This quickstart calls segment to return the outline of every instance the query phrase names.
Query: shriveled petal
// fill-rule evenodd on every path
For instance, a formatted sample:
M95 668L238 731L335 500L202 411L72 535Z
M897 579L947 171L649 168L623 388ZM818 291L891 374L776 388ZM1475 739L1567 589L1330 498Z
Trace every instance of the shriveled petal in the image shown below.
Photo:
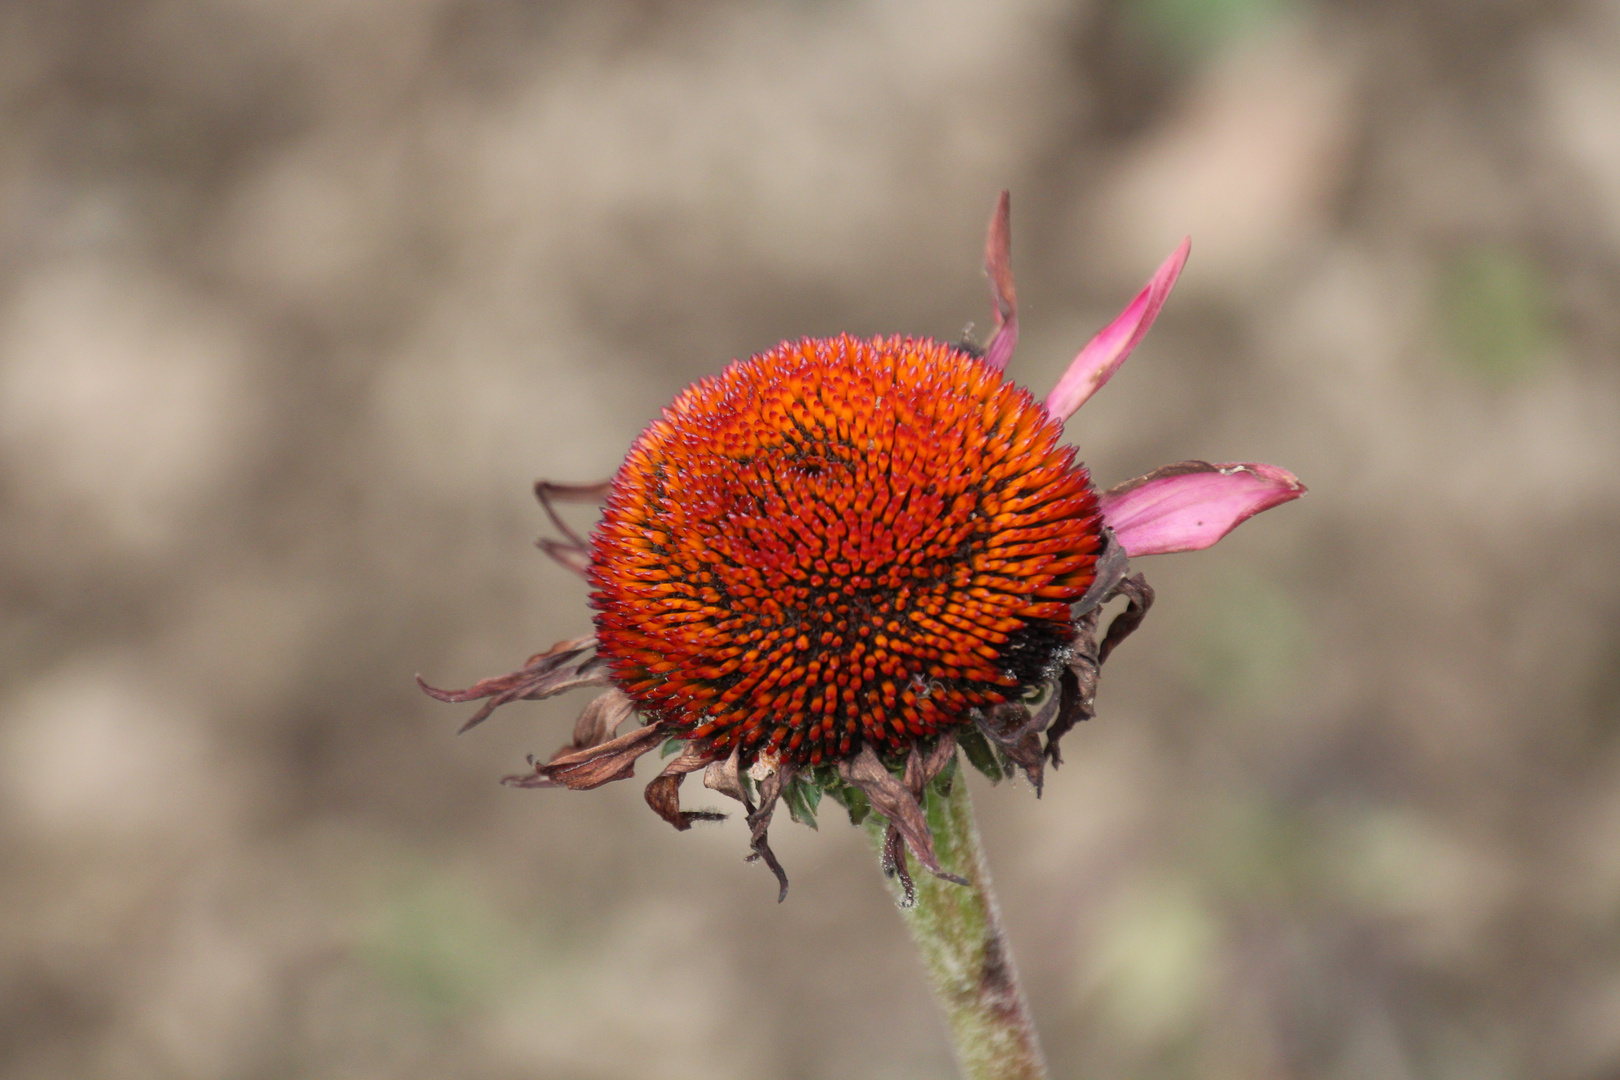
M954 761L957 747L954 737L948 733L940 736L933 746L926 752L914 744L907 757L901 782L903 789L913 795L920 814L924 789ZM881 861L885 875L897 877L903 893L901 907L909 908L916 904L916 888L907 865L907 842L897 819L891 819L886 827ZM967 884L962 878L942 873L941 876L960 884Z
M1117 588L1129 572L1128 555L1106 523L1102 528L1103 548L1097 555L1093 568L1094 579L1081 598L1071 604L1071 619L1079 619L1099 607L1114 595Z
M943 772L956 757L956 741L952 734L946 732L939 735L933 746L925 752L914 744L905 763L903 782L920 800L925 787Z
M1091 624L1084 629L1085 647L1077 650L1076 655L1060 676L1060 705L1058 714L1047 730L1044 754L1055 768L1063 763L1058 743L1077 723L1092 719L1095 714L1094 696L1100 668L1095 658L1095 643L1092 637L1097 619L1094 613L1086 617Z
M775 808L784 788L793 779L794 771L791 766L784 766L770 772L756 782L761 804L757 809L751 808L747 819L751 832L751 853L744 861L763 861L776 877L779 884L778 903L785 901L789 886L787 875L768 843L768 830Z
M1145 575L1137 574L1121 582L1117 595L1127 597L1127 607L1113 618L1097 650L1097 664L1099 668L1119 645L1139 628L1155 601L1156 591L1146 583Z
M737 801L747 803L747 796L740 782L740 743L725 761L715 761L706 769L703 781L705 787L719 792Z
M556 510L554 502L601 502L611 488L612 479L590 484L563 484L542 480L535 482L534 491L537 499L555 527L563 536L562 540L543 538L537 541L537 545L562 566L583 577L588 574L590 559L589 543L572 529Z
M485 705L462 725L460 731L464 732L482 722L497 708L516 700L540 700L580 686L608 685L610 681L605 661L594 654L595 636L591 634L557 643L551 650L530 657L523 668L503 676L481 680L465 690L456 691L440 689L427 684L418 674L416 681L424 692L442 702L459 703L488 698Z
M723 821L726 815L713 811L682 811L679 802L679 788L686 775L716 763L711 755L694 747L689 742L682 753L665 767L644 791L646 801L655 812L679 831L687 831L695 821Z
M1044 409L1058 421L1066 421L1103 385L1109 380L1151 327L1181 272L1190 251L1189 237L1160 266L1147 285L1120 315L1082 348L1046 400Z
M536 546L564 568L583 578L588 576L590 565L589 548L577 546L567 541L559 541L549 538L542 538L536 541Z
M588 790L616 780L626 779L633 775L636 759L656 747L668 736L657 723L639 728L627 734L585 750L570 752L565 749L549 762L536 765L534 773L503 778L502 784L519 787L549 787L561 785L576 790Z
M1008 191L1002 190L989 225L986 242L985 265L991 288L996 330L986 348L982 362L996 370L1004 370L1014 350L1018 334L1017 302L1010 262L1010 196Z
M837 767L840 778L846 783L859 788L867 797L875 811L883 816L897 829L914 856L931 872L941 878L966 885L965 879L944 870L936 855L926 818L915 795L887 770L870 746L866 744L856 756L839 763Z
M633 701L621 691L613 688L589 702L576 720L572 744L559 752L575 752L606 743L614 738L620 725L634 715L635 709Z
M1038 797L1043 790L1045 760L1041 735L1058 716L1063 701L1061 693L1053 693L1039 710L1032 713L1028 706L1018 701L1005 702L991 707L982 712L976 724L980 732L999 747L1009 760L1023 769Z
M1212 463L1188 461L1160 468L1102 493L1099 500L1105 520L1130 556L1192 551L1209 547L1253 515L1304 495L1307 489L1292 473L1275 466L1257 463Z

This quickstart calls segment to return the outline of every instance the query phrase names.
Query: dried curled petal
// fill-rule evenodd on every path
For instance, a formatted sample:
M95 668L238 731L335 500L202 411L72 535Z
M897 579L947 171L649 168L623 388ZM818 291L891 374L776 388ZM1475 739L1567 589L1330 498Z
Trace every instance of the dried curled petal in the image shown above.
M634 703L620 691L613 689L594 698L584 709L576 721L572 745L562 748L559 753L576 752L606 743L614 738L619 727L635 714Z
M1039 797L1043 790L1045 755L1041 737L1059 713L1061 699L1059 694L1049 694L1044 702L1034 711L1021 702L1004 703L987 710L978 722L979 731L1001 750L1011 762L1022 769Z
M790 765L767 772L758 782L760 804L756 809L744 799L745 805L749 807L748 822L751 832L751 853L747 861L763 861L779 881L778 903L785 901L789 886L787 875L768 843L768 830L775 808L785 786L792 778L793 770Z
M633 775L636 759L663 742L668 735L658 724L641 727L610 741L580 751L564 751L550 761L536 765L533 773L506 777L502 782L515 787L544 787L563 786L576 790L588 790L616 780L626 779Z
M611 479L591 484L563 484L542 480L536 482L533 492L555 528L562 535L562 539L541 538L536 545L561 565L582 577L587 576L590 560L589 542L578 535L557 512L555 502L602 502L611 487Z
M531 656L522 668L506 675L481 680L465 690L453 691L436 688L428 684L417 674L416 681L421 689L436 700L449 703L462 703L487 698L485 705L462 725L459 731L464 732L484 721L498 707L519 700L541 700L577 687L608 685L610 680L606 664L593 652L596 644L595 634L559 642L551 650Z
M920 782L916 791L892 775L870 747L866 746L850 759L840 762L837 768L840 778L863 792L876 812L883 815L922 865L938 877L965 885L965 879L945 871L939 862L933 846L932 837L918 799L926 779L922 779L926 771L920 768L916 775ZM953 742L948 749L954 754Z
M679 756L669 763L645 789L645 799L652 809L679 831L685 831L698 821L719 821L725 818L724 814L712 811L682 811L679 804L679 788L686 775L714 764L711 756L687 746Z

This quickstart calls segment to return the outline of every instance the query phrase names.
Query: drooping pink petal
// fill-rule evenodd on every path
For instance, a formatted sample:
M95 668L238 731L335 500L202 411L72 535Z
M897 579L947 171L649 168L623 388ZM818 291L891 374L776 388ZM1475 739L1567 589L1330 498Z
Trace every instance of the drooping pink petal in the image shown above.
M1080 350L1045 402L1046 412L1060 421L1066 421L1103 385L1109 380L1151 327L1181 272L1190 251L1190 236L1160 266L1148 284L1120 314Z
M1249 517L1305 494L1307 488L1288 471L1268 464L1189 461L1163 467L1110 489L1098 498L1104 518L1130 557L1197 550L1211 546Z
M990 283L997 329L986 348L983 361L994 370L1004 370L1013 352L1018 335L1017 302L1010 262L1010 196L1008 191L1002 190L989 225L986 242L985 264Z

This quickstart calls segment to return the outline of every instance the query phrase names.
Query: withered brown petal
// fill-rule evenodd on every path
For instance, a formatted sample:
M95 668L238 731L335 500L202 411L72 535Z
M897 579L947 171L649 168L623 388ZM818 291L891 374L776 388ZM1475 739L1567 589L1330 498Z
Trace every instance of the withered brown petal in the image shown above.
M1118 541L1111 529L1104 524L1102 531L1104 546L1098 554L1093 568L1094 580L1080 599L1071 604L1071 617L1077 619L1100 606L1114 595L1129 571L1129 560L1124 548Z
M980 731L1002 749L1010 760L1022 768L1039 797L1043 789L1045 759L1040 736L1059 715L1062 703L1061 692L1049 696L1044 705L1033 714L1020 702L1007 702L990 707L977 722Z
M794 770L790 767L782 767L757 782L761 801L757 809L750 807L750 812L747 819L751 829L751 846L752 852L747 861L763 860L779 881L779 903L785 901L789 885L787 875L769 846L767 832L777 802L785 785L793 778Z
M1127 608L1112 620L1098 651L1098 664L1106 662L1113 650L1140 626L1155 599L1155 592L1146 582L1144 574L1137 574L1122 581L1118 587L1118 594L1128 597Z
M542 538L535 543L547 555L566 569L582 577L588 576L590 561L589 549L566 541L559 541L549 538Z
M925 752L915 745L908 755L904 771L903 784L915 797L921 799L924 790L946 767L954 758L956 750L955 737L946 732ZM903 894L900 906L907 908L914 906L916 901L916 888L907 865L905 843L897 826L891 820L886 829L881 861L885 874L897 877L901 884Z
M549 651L531 656L521 669L503 676L484 679L464 690L455 691L436 688L428 684L418 675L416 680L425 693L438 700L450 703L461 703L487 698L485 705L460 728L463 733L485 720L496 708L517 700L540 700L579 686L610 684L606 664L594 654L595 638L592 634L560 642Z
M562 534L563 540L541 538L536 544L549 556L567 569L583 577L587 575L590 567L590 544L572 529L556 510L554 502L600 502L611 488L611 480L582 485L562 484L541 480L534 485L535 495L553 525Z
M916 798L904 784L890 773L870 746L864 746L857 755L838 764L840 779L861 789L874 809L899 830L907 845L923 865L938 877L965 885L967 880L945 871L938 861L926 819Z
M904 782L916 797L921 798L924 788L942 772L955 757L956 743L954 736L947 732L942 734L926 752L914 746L908 756L905 769Z
M534 775L507 777L502 781L508 785L522 787L543 787L561 784L571 789L586 790L633 775L635 760L664 740L667 734L659 724L650 724L605 743L581 751L561 753L550 761L536 766Z
M634 704L628 696L615 687L589 702L576 721L572 747L564 749L581 750L602 744L614 738L619 726L634 714Z
M915 907L916 902L916 888L907 865L905 844L897 827L891 823L886 828L881 855L881 866L886 876L897 877L902 887L903 895L899 905L903 908Z
M681 811L679 803L679 788L687 774L711 765L714 759L696 749L689 743L680 755L670 762L645 790L645 798L651 808L680 832L688 830L695 821L724 821L725 814L713 811Z
M589 545L563 520L554 507L553 502L599 502L603 500L611 488L612 478L600 482L587 484L564 484L542 480L536 481L534 488L535 496L556 528L573 547L587 550Z
M1062 760L1058 747L1059 740L1078 722L1089 719L1095 715L1094 701L1101 665L1118 645L1140 626L1154 600L1154 592L1142 574L1122 578L1093 606L1081 611L1077 604L1072 624L1075 634L1069 662L1061 678L1058 710L1046 731L1045 757L1056 767ZM1100 644L1096 636L1102 613L1100 605L1117 596L1125 596L1128 601L1126 609L1114 618Z
M1045 752L1053 767L1061 766L1062 758L1058 746L1059 741L1075 724L1094 717L1094 697L1098 673L1094 657L1078 655L1060 675L1060 705L1057 716L1047 730Z
M1038 799L1043 794L1045 758L1040 735L1036 732L1030 730L1015 742L1003 747L1004 752L1010 760L1024 770L1026 777L1034 788Z
M734 747L729 757L723 761L715 761L708 766L703 779L704 786L734 799L747 805L748 801L740 780L740 744Z

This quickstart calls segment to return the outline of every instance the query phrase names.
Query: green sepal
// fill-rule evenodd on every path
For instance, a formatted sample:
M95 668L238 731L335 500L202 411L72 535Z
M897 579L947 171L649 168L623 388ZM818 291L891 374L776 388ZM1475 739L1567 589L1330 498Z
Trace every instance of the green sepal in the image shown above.
M861 825L871 811L871 808L865 793L858 788L852 787L845 787L848 798L846 805L851 824L855 826Z
M792 820L818 830L816 812L822 793L821 787L808 777L796 776L783 788L781 797L787 806Z
M858 826L865 820L871 809L864 793L860 789L840 783L826 785L825 791L831 798L845 808L848 813L851 824Z
M956 734L957 743L966 755L970 764L994 783L998 783L1006 776L1011 774L1010 768L1004 768L1001 759L985 737L976 727L964 726Z
M684 747L685 739L673 737L666 740L662 745L660 749L660 758L667 758L681 751Z

